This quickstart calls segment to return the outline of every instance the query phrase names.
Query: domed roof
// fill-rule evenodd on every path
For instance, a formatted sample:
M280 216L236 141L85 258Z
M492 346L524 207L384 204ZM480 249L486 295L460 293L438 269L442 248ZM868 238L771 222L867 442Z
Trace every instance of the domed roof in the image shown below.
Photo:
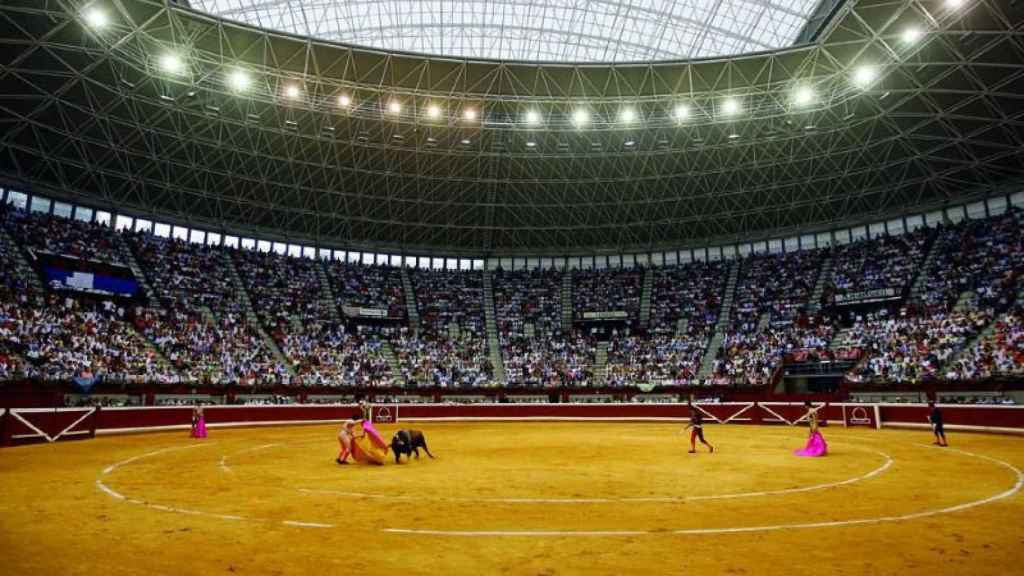
M459 57L524 61L615 62L702 58L768 50L792 45L818 4L817 0L305 0L190 0L192 8L262 28L374 48Z

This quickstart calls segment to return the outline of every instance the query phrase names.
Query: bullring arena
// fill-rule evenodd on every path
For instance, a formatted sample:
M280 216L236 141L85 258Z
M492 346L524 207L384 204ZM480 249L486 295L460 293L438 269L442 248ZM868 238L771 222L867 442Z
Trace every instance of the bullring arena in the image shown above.
M686 406L423 406L403 408L385 406L380 431L387 437L400 426L424 430L435 457L380 465L336 466L335 425L221 427L217 422L242 417L262 419L326 416L343 408L230 408L209 410L210 436L191 440L184 430L105 435L102 427L188 420L182 409L137 409L90 416L70 427L83 410L54 419L52 411L26 411L5 420L7 437L48 433L101 432L97 439L5 448L0 468L4 496L0 518L5 574L297 574L350 571L368 574L410 573L608 574L637 573L810 574L827 564L840 574L950 573L979 575L1019 573L1024 456L1018 435L951 432L951 448L933 447L928 429L874 428L873 406L829 406L821 413L837 418L822 429L830 445L827 458L797 458L791 452L806 440L806 428L787 424L800 419L802 405L698 405L711 418L706 435L717 450L689 455L681 429L687 416ZM947 419L960 422L980 417L1012 427L1020 411L1013 408L951 408ZM845 409L868 412L866 426L845 426ZM906 419L925 410L902 405L885 418Z
M1024 0L0 0L0 576L374 575L1024 576Z

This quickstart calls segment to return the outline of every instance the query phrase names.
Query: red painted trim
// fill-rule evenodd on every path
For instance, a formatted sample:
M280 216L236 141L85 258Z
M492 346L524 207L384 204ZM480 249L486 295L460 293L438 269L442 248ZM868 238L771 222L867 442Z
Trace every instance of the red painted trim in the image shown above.
M689 419L689 410L685 404L408 404L402 405L380 404L398 414L398 421L521 420L624 421L676 421ZM207 423L213 426L280 425L320 422L337 422L351 416L358 408L353 406L291 405L287 406L213 406L204 408ZM187 429L191 419L191 407L128 407L97 410L93 418L75 428L101 434L128 431ZM965 430L1024 431L1024 407L947 405L942 407L947 425L952 429L963 426ZM793 422L804 415L803 404L795 402L764 402L750 407L735 424L781 423L769 410ZM926 425L928 409L927 405L877 404L883 426ZM29 417L47 433L53 435L69 424L75 413L82 414L80 409L11 409ZM876 404L829 404L819 407L820 418L835 425L843 424L844 410L862 407L873 417ZM707 404L706 409L722 416L735 413L749 403ZM10 443L12 431L9 410L0 413L0 444Z

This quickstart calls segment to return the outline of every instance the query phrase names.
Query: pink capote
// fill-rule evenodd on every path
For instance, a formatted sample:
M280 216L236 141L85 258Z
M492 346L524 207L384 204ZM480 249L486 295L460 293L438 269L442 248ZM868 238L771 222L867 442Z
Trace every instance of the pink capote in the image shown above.
M207 434L204 416L199 416L195 423L193 425L191 431L190 436L194 438L206 438Z
M366 434L371 440L371 441L377 448L386 450L388 448L388 444L383 439L380 434L375 428L370 418L367 418L362 421L362 427Z
M819 431L815 431L809 438L805 447L794 451L794 455L805 457L818 457L827 455L828 445Z

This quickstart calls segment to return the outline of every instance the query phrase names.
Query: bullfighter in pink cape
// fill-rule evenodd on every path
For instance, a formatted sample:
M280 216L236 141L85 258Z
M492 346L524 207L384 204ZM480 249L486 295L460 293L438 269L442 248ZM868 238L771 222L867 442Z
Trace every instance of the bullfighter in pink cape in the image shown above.
M820 432L817 411L808 400L804 405L808 410L807 418L810 429L808 440L804 448L794 451L797 456L810 457L826 456L828 448L825 440Z

